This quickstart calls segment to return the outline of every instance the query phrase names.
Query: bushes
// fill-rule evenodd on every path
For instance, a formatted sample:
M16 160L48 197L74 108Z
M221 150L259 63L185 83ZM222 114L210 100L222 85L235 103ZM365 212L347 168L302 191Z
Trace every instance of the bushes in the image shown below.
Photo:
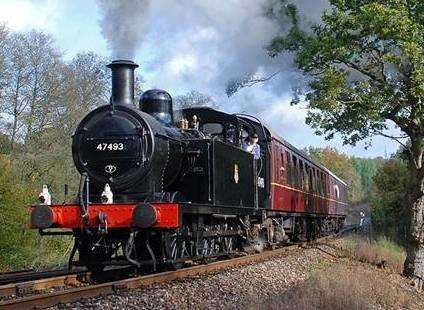
M335 149L327 147L328 148L315 148L311 147L305 151L315 160L321 163L346 182L349 189L348 196L350 203L356 203L369 200L369 195L373 189L373 178L378 168L383 164L384 160L381 158L360 158L346 155L341 153Z
M0 154L0 271L4 271L35 267L60 263L66 260L66 251L71 241L69 238L52 238L39 236L37 231L28 229L29 217L27 206L34 202L38 191L31 184L23 185L17 181L12 172L10 161L4 156Z
M336 265L327 269L317 272L304 282L281 295L273 297L266 302L254 308L279 309L308 310L312 309L331 310L363 309L388 308L398 309L401 308L408 308L413 302L408 295L398 290L394 285L389 283L383 274L379 274L361 266L354 266Z
M401 158L393 158L385 163L377 172L374 178L375 188L375 192L372 201L372 219L374 231L378 234L383 234L401 243L405 241L409 225L408 206L408 194L411 182L407 165Z
M370 269L369 265L359 264L347 259L336 264L313 273L306 281L277 296L273 296L265 302L253 301L252 308L308 310L317 309L325 310L344 309L387 309L410 308L414 306L414 302L408 294L400 290L395 284L388 281L388 272L377 272L375 267ZM404 250L395 243L384 238L373 241L356 238L349 238L342 241L341 254L364 263L381 266L381 262L385 260L385 268L401 274L405 254Z
M335 149L327 147L328 148L316 148L310 147L307 151L311 157L315 160L319 162L329 169L348 184L349 191L348 192L348 200L353 203L360 202L363 198L363 189L360 177L353 164L352 158L349 157L344 154L340 153Z
M345 241L343 249L347 255L362 262L368 263L389 269L400 274L403 272L403 266L406 256L404 249L400 246L384 237L381 237L374 241L365 240L365 239L352 238Z

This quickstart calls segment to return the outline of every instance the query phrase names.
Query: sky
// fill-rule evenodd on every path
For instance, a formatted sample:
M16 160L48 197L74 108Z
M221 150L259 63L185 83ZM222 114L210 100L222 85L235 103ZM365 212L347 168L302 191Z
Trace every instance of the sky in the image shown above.
M315 135L313 130L305 124L306 102L296 106L290 106L292 87L304 79L293 66L291 56L286 54L276 58L267 57L264 47L276 33L284 30L287 25L273 21L263 15L264 5L274 4L277 0L226 0L217 5L217 1L207 0L192 1L186 0L139 0L127 4L122 0L0 0L0 20L14 31L42 30L52 34L59 48L63 51L65 59L72 59L77 53L91 51L110 58L131 57L140 65L138 71L146 82L144 88L163 88L173 96L183 94L193 89L212 96L224 111L249 113L262 119L269 128L299 148L314 146L322 147L331 146L346 154L364 157L388 156L398 148L398 144L384 137L373 137L371 148L365 149L363 142L354 147L343 145L339 137L327 142L323 137ZM269 82L242 89L230 98L225 95L225 87L228 80L249 74L265 76L278 70L282 72ZM297 0L300 11L306 16L302 23L306 25L318 22L322 11L327 5L325 0ZM128 15L124 20L123 12Z

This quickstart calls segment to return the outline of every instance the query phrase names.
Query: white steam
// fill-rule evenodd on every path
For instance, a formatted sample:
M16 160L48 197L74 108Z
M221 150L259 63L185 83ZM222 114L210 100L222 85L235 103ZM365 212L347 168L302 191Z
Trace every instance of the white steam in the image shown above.
M103 36L105 37L111 50L112 58L133 59L137 50L140 46L146 30L146 17L148 14L150 0L98 0L98 4L102 14L102 18L100 22Z
M323 138L315 136L312 129L303 122L307 110L301 106L290 106L293 88L304 83L304 78L293 65L291 54L284 53L275 58L270 58L264 48L276 34L280 34L290 27L289 21L271 19L264 14L268 10L281 8L282 0L228 0L224 1L208 0L158 0L150 1L98 0L103 16L101 23L102 32L109 44L113 57L123 57L135 60L142 67L137 72L142 74L146 81L144 88L159 88L167 90L173 97L194 90L209 95L227 112L245 112L258 116L272 129L299 147L328 144ZM289 0L296 4L299 10L301 26L307 27L319 22L324 9L329 9L328 0ZM280 70L280 75L265 83L242 89L229 99L225 93L228 80L251 74L258 77L268 76ZM331 144L341 149L340 141L335 141Z

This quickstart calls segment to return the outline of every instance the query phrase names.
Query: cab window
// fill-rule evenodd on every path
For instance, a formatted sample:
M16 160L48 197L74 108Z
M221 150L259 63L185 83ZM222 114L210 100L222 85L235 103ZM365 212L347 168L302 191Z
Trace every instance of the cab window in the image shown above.
M222 135L223 131L223 125L220 123L204 123L202 127L202 130L204 134L213 136Z

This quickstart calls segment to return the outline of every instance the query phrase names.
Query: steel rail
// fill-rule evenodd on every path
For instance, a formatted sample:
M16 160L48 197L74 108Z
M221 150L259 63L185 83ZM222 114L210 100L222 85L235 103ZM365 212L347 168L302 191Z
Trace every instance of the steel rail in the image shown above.
M155 284L167 282L192 276L205 274L239 266L258 262L287 253L295 249L300 249L298 244L271 251L264 252L259 254L249 255L232 259L214 262L204 265L200 265L181 269L174 271L170 271L105 283L57 291L50 293L46 293L8 300L0 302L0 309L16 309L39 308L44 308L56 305L60 303L67 303L79 300L79 299L93 297L104 294L111 294L116 292L139 288ZM46 289L49 279L46 279L46 281L35 285L33 288ZM63 283L64 280L62 276L56 283Z
M52 277L55 277L68 275L82 271L82 270L71 272L69 272L67 268L61 268L63 269L45 270L38 271L34 270L27 270L8 272L4 273L0 273L0 285L5 285L11 283L23 282Z
M296 244L257 254L255 254L214 262L207 264L184 268L174 271L169 271L99 284L61 290L49 293L45 293L7 300L0 302L0 309L14 309L43 308L50 307L59 304L74 302L83 298L87 298L140 288L156 284L168 282L193 276L203 275L227 269L264 261L279 256L290 253L295 250L302 250L302 244ZM16 291L16 286L28 287L34 291L46 289L63 284L77 284L77 275L66 276L23 283L15 284L15 289L11 284L9 292ZM338 237L341 235L333 235L317 239L315 242L320 242Z
M45 290L54 287L69 285L76 285L81 282L80 279L89 277L89 273L85 272L75 273L66 275L35 280L8 284L0 286L0 297L17 296L22 296L34 292Z

